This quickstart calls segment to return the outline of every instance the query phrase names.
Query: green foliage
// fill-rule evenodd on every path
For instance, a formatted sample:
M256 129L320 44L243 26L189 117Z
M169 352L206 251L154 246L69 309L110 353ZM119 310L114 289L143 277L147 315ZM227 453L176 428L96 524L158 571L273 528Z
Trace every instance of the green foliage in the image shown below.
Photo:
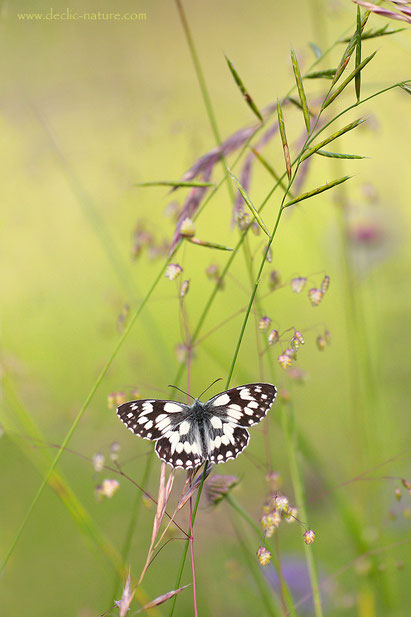
M10 75L4 74L3 91L10 97L2 123L8 157L3 160L4 222L11 230L2 237L6 326L2 341L2 398L0 460L4 503L0 538L4 614L118 614L122 586L124 604L151 614L405 616L411 595L400 562L408 566L407 291L401 284L409 262L408 245L401 248L396 227L409 228L405 117L409 114L408 75L398 74L397 49L386 27L364 31L370 13L349 14L351 37L344 33L328 49L322 40L310 44L309 60L291 51L291 68L272 71L272 58L286 53L288 41L256 36L252 24L220 7L231 56L235 61L247 40L252 54L240 63L264 88L270 104L260 112L231 61L219 79L206 46L222 48L218 25L204 8L184 6L176 0L172 19L179 17L181 52L170 73L164 70L164 49L180 53L169 27L156 18L128 32L127 24L97 24L101 30L63 30L64 24L8 24L12 50L25 51L32 82L19 82L19 53L10 54ZM113 409L121 400L142 397L175 398L167 383L196 395L219 375L225 387L260 380L278 384L279 398L265 420L251 431L250 446L238 460L198 472L196 477L166 475L149 444L123 431ZM243 127L240 104L228 97L230 73L259 122L258 128ZM236 474L224 498L205 507L208 483L218 475ZM349 116L341 129L338 121L361 105L393 130L380 132ZM67 53L77 35L93 58L109 50L98 81L94 60ZM361 60L364 46L383 36L384 47L368 70L378 70L377 81L362 71L376 52ZM322 149L338 138L346 151L365 151L374 157L357 167L359 156ZM26 116L15 105L14 77L33 104ZM163 216L166 203L156 190L136 190L135 187L171 187L168 199L181 200ZM299 51L307 41L306 26L292 7ZM120 481L118 491L109 499L102 488L105 480ZM144 63L130 62L129 46L136 45ZM65 45L59 50L53 37L61 25ZM184 174L207 142L209 150ZM186 46L193 64L197 83L188 67ZM150 176L183 180L149 182ZM44 50L39 45L36 28L44 34ZM194 232L181 234L183 219ZM376 214L389 202L389 216ZM326 13L314 14L325 26ZM262 41L271 41L269 58ZM87 102L84 118L78 101ZM295 590L304 576L304 592Z

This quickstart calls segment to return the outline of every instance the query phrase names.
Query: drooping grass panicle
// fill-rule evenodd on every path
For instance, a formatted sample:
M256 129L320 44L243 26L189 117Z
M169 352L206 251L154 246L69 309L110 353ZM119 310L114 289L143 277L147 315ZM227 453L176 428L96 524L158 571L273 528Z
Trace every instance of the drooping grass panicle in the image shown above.
M331 86L331 89L341 76L344 71L345 70L356 47L357 41L357 27L355 32L352 36L343 54L339 64L337 67ZM361 25L361 31L362 33L368 20L370 13L371 12L367 11L364 16Z
M289 182L291 179L291 163L289 149L286 134L284 118L282 108L280 101L277 101L277 111L278 121L281 138L286 169L287 174Z
M293 49L291 53L292 64L298 92L302 108L305 123L308 135L310 132L310 113L308 107L306 96L299 66L297 58Z
M357 34L356 49L355 68L358 69L361 63L361 56L362 34L362 24L360 7L357 5L357 29L356 36ZM357 71L359 72L355 75L355 89L356 93L357 101L360 101L361 83L361 71Z
M340 86L333 91L329 93L324 102L322 106L322 110L329 106L341 93L346 87L363 69L375 56L377 52L376 51L362 61L343 82Z
M364 122L364 119L359 119L350 123L337 131L314 146L310 148L304 152L301 157L301 162L305 160L322 149L327 145L340 137L350 131L354 129Z
M247 104L260 121L263 122L263 118L259 110L244 84L229 58L225 56L229 69L237 85Z
M396 7L400 12L395 11L387 9L375 4L361 0L352 0L357 4L367 9L368 11L387 18L400 21L403 21L411 24L411 6L406 2L391 2L391 4L397 5Z
M234 174L229 170L228 171L234 183L244 200L244 201L252 213L254 217L258 224L267 236L270 237L270 233L257 210L253 204L250 198Z
M295 198L284 204L283 208L286 208L302 201L308 199L317 195L323 192L333 188L338 185L348 180L351 176L345 176L325 184L311 191L305 193Z

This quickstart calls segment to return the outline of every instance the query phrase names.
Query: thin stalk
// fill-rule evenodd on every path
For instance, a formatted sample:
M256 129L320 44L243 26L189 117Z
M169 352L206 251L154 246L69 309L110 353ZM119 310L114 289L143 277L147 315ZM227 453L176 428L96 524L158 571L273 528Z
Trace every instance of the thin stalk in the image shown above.
M190 497L190 546L190 551L192 574L193 592L194 614L195 617L198 617L197 601L196 578L195 574L194 551L194 547L193 524L193 518L192 501L192 497Z
M214 112L201 65L195 48L194 43L181 1L179 0L175 0L180 19L182 24L192 60L194 65L197 77L205 105L215 138L217 143L220 144L221 140L215 117Z
M130 550L132 539L140 513L142 502L142 496L138 491L135 496L135 500L133 504L130 518L126 535L121 553L121 555L124 565L127 561ZM148 481L154 459L153 452L147 457L140 486L145 487ZM112 593L111 605L113 605L120 592L121 584L116 576L114 583Z
M231 365L229 369L225 387L228 388L231 380L244 334L253 303L257 292L258 287L261 281L261 277L268 253L277 231L283 210L281 205L277 215L277 216L273 231L271 235L258 271L256 279L249 303L247 308L240 332L232 360Z
M200 499L204 484L207 473L207 468L208 462L206 461L204 465L204 469L200 485L198 489L197 494L195 505L193 510L190 514L190 531L194 525L195 519L196 517ZM186 558L191 538L191 533L187 540L186 538L181 561L176 580L175 589L179 589L184 567ZM171 601L171 606L170 610L169 617L173 616L175 604L178 596L174 596Z
M249 514L234 497L230 493L224 498L237 513L242 518L249 524L256 533L261 542L262 536L262 532L261 528L257 525L253 519ZM284 596L287 602L289 614L293 617L296 617L296 615L291 594L285 579L282 584ZM275 559L273 559L273 563L276 570L280 578L280 569L279 562Z
M290 471L297 504L302 520L308 520L306 505L305 491L303 479L298 460L298 443L292 401L289 401L287 409L284 404L281 407L282 420L284 433L286 437L286 443L290 466ZM305 552L312 590L314 607L316 617L322 617L323 614L322 609L317 570L313 554L313 547L305 545Z
M255 556L251 557L251 552L244 540L244 535L233 520L233 526L236 533L237 541L243 553L245 560L257 586L259 591L259 594L265 607L267 614L273 617L279 617L280 613L273 601L273 594L271 589L268 589L267 581L263 579L262 573L255 560Z

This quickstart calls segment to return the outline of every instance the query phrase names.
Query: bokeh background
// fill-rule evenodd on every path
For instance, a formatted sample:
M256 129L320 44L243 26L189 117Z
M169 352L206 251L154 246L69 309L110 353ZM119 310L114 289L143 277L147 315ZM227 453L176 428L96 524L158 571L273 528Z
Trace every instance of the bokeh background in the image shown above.
M154 180L175 180L215 144L175 3L91 1L80 7L70 1L1 3L1 261L2 436L0 443L1 505L0 547L2 559L27 511L57 445L61 443L119 338L119 316L138 305L162 266L165 257L132 256L134 229L142 220L159 243L171 239L175 222L164 214L170 198L165 188L135 188L136 183ZM310 527L316 531L315 553L321 578L331 577L324 594L327 615L406 615L409 604L409 495L398 480L409 472L410 193L410 97L397 88L349 114L346 122L367 116L367 123L341 140L340 150L370 157L359 161L315 160L304 183L306 190L347 173L354 176L337 194L329 193L285 214L275 242L272 265L286 282L295 275L308 276L311 286L318 286L325 272L331 279L330 289L320 306L312 308L305 292L298 297L285 285L262 301L266 312L280 331L295 326L307 339L296 364L306 373L303 385L295 382L280 367L260 373L254 320L250 321L232 384L271 379L290 394L298 428L312 448L318 467L302 459ZM355 9L349 1L213 1L184 3L222 138L255 121L226 67L225 53L233 62L260 108L284 96L293 84L289 52L294 47L304 70L315 60L309 41L324 49L355 28ZM113 567L78 526L55 492L47 486L33 512L1 578L1 615L75 615L87 617L108 611L117 580ZM89 458L118 440L125 471L140 482L150 446L126 432L107 403L109 393L138 388L142 397L166 396L180 364L174 348L183 340L177 287L163 277L93 398L70 443L70 449ZM262 614L261 593L247 569L224 503L214 510L202 500L196 526L196 557L200 614L239 615ZM119 550L122 546L137 490L123 478L114 498L97 501L94 488L109 473L96 474L90 462L67 451L58 468L94 523ZM410 30L364 43L365 53L380 50L363 76L363 96L410 76ZM213 380L227 375L242 319L239 315L204 341L193 361L191 391L197 395ZM217 471L241 477L236 496L258 522L266 495L262 429L255 427L248 452ZM186 245L176 257L191 285L185 304L190 325L194 326L213 288L204 271L212 263L224 266L227 254ZM246 305L251 290L243 255L239 256L204 325L204 334ZM231 226L231 196L224 186L203 212L196 225L199 237L233 246L238 234ZM145 576L144 590L149 600L173 588L183 543L169 543ZM91 22L19 19L18 13L49 13L50 9L146 13L144 20ZM297 585L308 584L301 527L296 523L281 530L281 555ZM342 513L341 499L358 515L366 548L380 552L381 581L369 583L369 561L354 561L360 553ZM270 430L273 464L283 479L282 490L294 501L280 412L273 407ZM128 558L136 577L144 564L155 510L143 506ZM266 171L256 166L250 191L255 204L261 202L273 183ZM287 133L293 149L305 127L298 109L286 108ZM264 155L283 172L281 145L278 136L268 146ZM179 596L176 615L193 615L190 589ZM146 488L155 496L160 467L156 458ZM328 327L333 343L320 353L315 340ZM344 47L337 44L322 68L335 67ZM324 91L323 81L308 85L309 99L316 100ZM266 209L265 222L272 227L279 196ZM253 237L252 248L258 265L264 241ZM378 587L387 587L389 610L379 596ZM309 600L300 606L297 614L313 614ZM383 18L370 17L372 27L385 25ZM355 101L352 89L338 106ZM250 547L258 548L258 538L249 535ZM397 487L403 492L401 502L394 497ZM188 568L182 582L191 581Z

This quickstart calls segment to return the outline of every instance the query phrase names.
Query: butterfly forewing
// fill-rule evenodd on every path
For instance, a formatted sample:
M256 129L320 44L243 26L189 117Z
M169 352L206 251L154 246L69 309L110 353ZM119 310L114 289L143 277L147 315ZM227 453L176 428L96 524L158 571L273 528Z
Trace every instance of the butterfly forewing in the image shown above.
M185 404L172 401L152 399L132 401L121 405L117 408L117 414L124 424L134 433L146 439L153 440L159 439L175 429L189 414L191 407Z
M234 425L248 427L260 422L269 410L275 399L277 392L276 387L268 383L257 383L245 385L228 390L210 399L206 404L206 408L216 416Z
M152 399L132 401L118 407L117 414L132 432L144 438L157 441L155 450L160 459L168 463L174 467L188 469L197 467L207 460L215 464L235 458L248 444L249 434L246 428L259 422L266 414L274 401L277 391L274 385L264 383L256 383L237 387L218 394L204 404L196 400L192 406L172 401Z

